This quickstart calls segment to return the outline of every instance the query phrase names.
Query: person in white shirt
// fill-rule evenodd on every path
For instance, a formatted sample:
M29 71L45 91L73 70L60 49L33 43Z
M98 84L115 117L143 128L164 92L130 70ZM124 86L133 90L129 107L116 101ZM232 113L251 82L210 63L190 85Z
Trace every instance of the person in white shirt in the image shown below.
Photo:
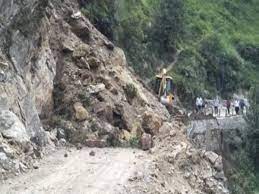
M203 103L203 99L201 97L197 97L196 100L196 108L197 112L200 112L202 108Z

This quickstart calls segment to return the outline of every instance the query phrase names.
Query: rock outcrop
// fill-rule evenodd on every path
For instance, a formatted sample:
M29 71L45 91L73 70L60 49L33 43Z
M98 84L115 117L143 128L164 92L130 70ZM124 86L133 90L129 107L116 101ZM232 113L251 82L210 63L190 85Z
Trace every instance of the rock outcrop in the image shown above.
M221 151L222 145L222 144L225 140L224 139L230 135L227 135L233 133L230 131L236 131L236 129L243 131L247 129L247 124L245 120L242 116L235 116L231 117L224 117L217 119L216 118L212 119L208 119L192 120L187 128L187 135L196 146L204 149L218 152ZM235 135L232 137L234 137L238 138L239 137Z

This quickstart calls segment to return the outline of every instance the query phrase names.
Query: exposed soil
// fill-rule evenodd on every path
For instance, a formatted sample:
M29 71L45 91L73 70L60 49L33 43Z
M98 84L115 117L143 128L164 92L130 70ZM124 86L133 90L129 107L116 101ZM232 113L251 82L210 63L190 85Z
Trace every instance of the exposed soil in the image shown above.
M88 149L76 150L71 150L71 152L63 149L52 154L41 161L39 165L39 169L32 170L28 173L15 178L8 180L4 183L0 184L1 192L3 194L22 193L26 194L45 193L60 193L64 194L73 193L86 193L90 194L111 193L126 193L123 186L134 173L142 168L144 164L148 164L146 154L140 150L126 149L94 149L86 148ZM93 156L89 156L92 150L96 154ZM67 153L67 157L63 156Z

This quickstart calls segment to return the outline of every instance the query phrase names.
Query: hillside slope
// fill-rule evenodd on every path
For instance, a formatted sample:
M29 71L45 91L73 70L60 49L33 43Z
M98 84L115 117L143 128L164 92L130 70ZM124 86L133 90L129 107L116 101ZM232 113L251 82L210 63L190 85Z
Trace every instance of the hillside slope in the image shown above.
M155 96L143 86L135 76L129 71L123 51L116 47L91 24L79 11L78 1L63 1L59 0L45 1L0 1L0 15L1 21L0 32L0 103L1 107L0 114L0 180L7 175L22 172L31 167L35 158L41 158L44 145L63 145L67 142L97 147L138 144L138 140L145 131L142 125L142 119L145 115L148 119L156 117L155 129L170 116L165 107L160 104ZM146 127L147 132L150 128Z
M97 2L91 1L82 4L84 12L98 28L100 24L106 24L107 28L104 29L100 28L101 32L110 36L114 42L124 49L129 62L140 75L144 77L154 77L154 71L171 63L177 50L181 52L175 67L171 72L177 86L178 93L182 100L190 103L197 94L202 94L208 97L217 93L224 95L229 95L242 89L247 90L254 82L258 81L258 52L259 38L258 33L259 3L255 0L246 1L242 0L229 1L225 0L187 0L183 1L177 0L167 0L163 1L153 0L143 0L136 3L127 0L119 1L114 1L102 0ZM145 73L141 70L145 68Z

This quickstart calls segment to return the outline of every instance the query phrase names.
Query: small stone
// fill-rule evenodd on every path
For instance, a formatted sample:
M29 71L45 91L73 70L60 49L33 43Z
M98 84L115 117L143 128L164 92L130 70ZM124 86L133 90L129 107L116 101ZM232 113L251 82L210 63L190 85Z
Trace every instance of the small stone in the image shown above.
M22 172L26 172L27 168L28 170L27 166L20 162L19 165L19 170Z
M72 53L74 50L73 45L71 43L67 42L63 42L62 47L63 52L66 53Z
M0 61L0 69L7 69L9 67L8 63Z
M130 133L131 132L126 131L128 130L124 130L122 131L123 137L123 139L127 141L131 141L130 140L132 137Z
M94 85L90 85L87 89L87 91L91 94L96 94L104 90L105 90L105 84L101 83L100 84Z
M72 19L76 19L76 20L81 18L82 17L82 13L79 11L77 12L72 14L71 17Z
M169 137L175 137L176 136L176 132L173 130L171 130L169 135L171 136Z
M95 156L95 152L93 151L92 151L88 154L91 156Z
M154 148L150 148L152 149L149 149L149 154L154 154L155 153L155 149Z
M64 157L68 157L68 153L66 153L65 152Z
M85 69L86 69L90 70L90 66L88 62L86 61L84 57L81 57L80 60L80 62L82 66L79 67L81 67Z
M127 180L131 182L132 182L136 180L138 178L136 177L131 177Z
M191 173L190 172L186 172L184 175L185 180L186 179L189 179L191 177Z
M112 88L111 89L111 93L115 95L118 95L119 94L118 90L114 87Z
M81 143L80 143L76 144L76 146L77 150L81 150L83 148Z
M7 155L4 153L0 152L0 161L4 161L8 159Z
M34 170L35 169L39 169L39 165L36 161L33 165Z
M109 41L105 41L104 44L109 50L114 50L115 47L113 43Z
M59 140L62 139L66 139L65 129L64 131L64 129L58 128L57 131L57 137Z
M91 58L87 58L89 59L87 60L90 66L90 68L96 69L97 68L101 65L101 61L97 58L93 57L89 57Z
M38 147L34 147L33 150L34 155L38 158L42 158L43 156L42 150Z
M224 181L225 177L223 170L222 172L217 172L214 176L215 179L217 180Z
M161 186L164 187L165 187L165 182L161 182Z
M51 141L56 141L57 139L58 134L57 136L58 132L58 131L55 127L55 129L53 129L49 132L49 136Z
M59 144L62 146L65 146L66 144L66 140L62 138L62 139L59 140Z

